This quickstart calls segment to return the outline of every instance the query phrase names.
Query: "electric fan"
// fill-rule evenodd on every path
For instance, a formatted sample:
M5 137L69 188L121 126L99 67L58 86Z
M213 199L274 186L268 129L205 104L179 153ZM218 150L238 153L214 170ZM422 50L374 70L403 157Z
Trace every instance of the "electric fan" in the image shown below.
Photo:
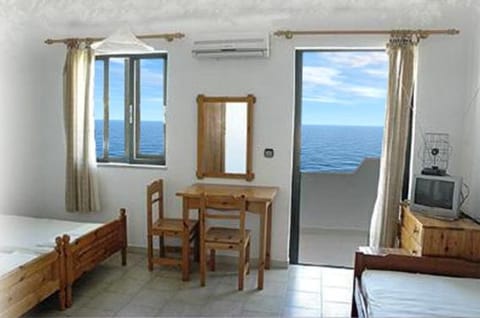
M450 151L449 138L449 134L443 133L426 133L424 137L423 166L422 174L429 175L433 175L442 176L446 175L447 171Z

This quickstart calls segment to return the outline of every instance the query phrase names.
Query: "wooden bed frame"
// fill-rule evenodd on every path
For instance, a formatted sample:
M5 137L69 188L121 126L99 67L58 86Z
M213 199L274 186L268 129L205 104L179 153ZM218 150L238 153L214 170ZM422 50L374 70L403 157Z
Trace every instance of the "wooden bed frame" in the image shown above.
M361 275L365 269L386 270L428 274L459 277L480 278L480 263L471 262L460 259L432 257L425 257L413 256L406 251L401 249L381 249L366 247L360 247L356 252L355 256L354 275L354 288L351 313L352 317L368 317L367 307L368 308L367 300L362 291L361 280Z
M126 265L127 233L126 213L125 209L121 209L119 218L108 223L95 230L84 235L71 242L69 236L57 237L55 249L51 252L40 256L4 275L0 279L0 317L18 317L27 312L49 296L58 291L61 311L72 305L72 284L86 272L91 270L97 265L120 250L122 258L122 265Z
M0 278L0 317L18 317L25 313L49 296L58 291L59 293L59 302L61 310L65 309L66 292L65 287L65 269L63 243L61 238L57 236L55 249L51 252L40 256L19 267Z
M66 272L66 307L70 307L73 301L72 296L72 284L85 273L91 270L116 252L121 251L122 265L126 265L127 239L126 209L120 209L120 215L118 219L112 221L93 231L82 236L71 242L69 235L64 235L63 240L63 245L65 258Z

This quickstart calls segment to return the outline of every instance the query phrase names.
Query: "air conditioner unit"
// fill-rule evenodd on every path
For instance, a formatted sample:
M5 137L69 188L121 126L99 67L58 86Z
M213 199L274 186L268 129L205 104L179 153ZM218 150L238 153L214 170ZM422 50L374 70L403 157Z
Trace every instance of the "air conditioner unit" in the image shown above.
M236 36L211 36L207 38L198 39L193 42L192 55L198 58L224 58L247 57L269 57L269 35L263 36L254 35L240 36Z

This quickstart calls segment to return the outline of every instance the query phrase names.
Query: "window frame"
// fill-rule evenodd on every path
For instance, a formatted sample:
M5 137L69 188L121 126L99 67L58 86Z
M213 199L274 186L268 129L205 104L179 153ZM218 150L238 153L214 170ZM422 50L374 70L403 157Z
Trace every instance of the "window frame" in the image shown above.
M103 61L103 134L102 157L96 157L98 163L115 163L136 164L159 165L166 165L166 142L167 80L167 71L168 59L166 51L144 54L104 54L95 56L95 62L99 61ZM141 106L140 102L141 94L140 90L141 80L140 61L148 59L159 59L163 60L163 108L164 112L163 139L163 149L160 149L162 155L147 154L141 153L140 147L141 113ZM109 127L110 123L109 114L110 99L109 92L109 85L110 81L109 74L109 60L112 58L122 58L125 60L124 105L124 157L110 157L109 152L110 145L109 138Z

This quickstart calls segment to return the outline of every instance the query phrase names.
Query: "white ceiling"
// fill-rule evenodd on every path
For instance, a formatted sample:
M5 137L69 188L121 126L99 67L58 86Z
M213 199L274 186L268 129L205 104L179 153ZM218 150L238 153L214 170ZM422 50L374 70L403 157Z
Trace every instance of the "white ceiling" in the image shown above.
M303 0L180 0L175 1L169 0L0 0L0 20L8 26L18 28L28 24L30 29L33 24L39 28L57 35L64 33L66 35L73 30L92 33L97 31L103 33L113 31L122 25L129 24L134 32L194 31L218 29L238 29L261 28L268 29L302 25L326 28L334 25L337 20L331 18L333 14L340 19L354 21L357 16L375 14L379 21L388 19L393 27L409 21L421 27L439 19L449 10L471 6L476 6L477 1L471 0ZM327 19L329 24L322 24ZM373 27L376 21L372 21Z

